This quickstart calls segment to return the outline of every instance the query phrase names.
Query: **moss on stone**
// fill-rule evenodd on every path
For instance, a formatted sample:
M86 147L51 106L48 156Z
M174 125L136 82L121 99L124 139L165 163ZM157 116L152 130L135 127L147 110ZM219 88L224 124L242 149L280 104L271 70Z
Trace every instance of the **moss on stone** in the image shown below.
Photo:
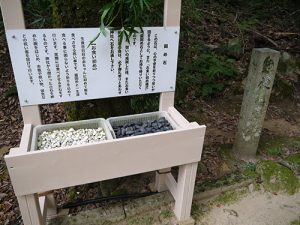
M300 154L295 154L288 156L286 159L286 160L296 166L300 167Z
M290 223L290 225L300 225L300 218L296 220L295 220Z
M232 160L234 159L231 153L232 147L233 147L232 144L223 144L222 146L221 144L218 152L220 156L222 159L227 161Z
M67 193L66 196L68 202L70 202L75 199L76 193L76 192L75 188L71 187L73 188L69 188Z
M256 169L256 164L252 163L247 163L247 164L243 166L242 171L242 175L247 178L253 178L257 176Z
M233 203L239 200L243 195L244 193L245 195L245 191L241 192L243 191L238 192L240 191L228 191L223 193L218 196L217 197L214 201L215 204L226 204Z
M299 150L300 148L300 138L298 137L270 137L272 138L266 137L262 137L259 143L258 151L261 153L263 152L266 153L271 156L280 156L282 153L283 148L291 148L297 150Z
M226 174L226 175L219 178L215 180L210 180L202 183L202 184L195 186L195 193L197 193L209 190L215 188L232 185L238 183L242 181L246 178L243 174L238 171L237 171L230 174Z
M290 169L287 168L272 161L261 161L257 166L256 170L258 174L260 174L265 189L270 191L274 191L276 192L281 191L285 192L289 194L293 194L299 189L300 185L299 181L297 178Z

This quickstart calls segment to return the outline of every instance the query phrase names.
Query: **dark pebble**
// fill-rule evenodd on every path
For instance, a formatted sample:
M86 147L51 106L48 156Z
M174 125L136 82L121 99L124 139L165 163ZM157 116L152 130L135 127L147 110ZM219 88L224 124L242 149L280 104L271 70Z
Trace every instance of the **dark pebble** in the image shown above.
M173 130L173 129L170 124L166 119L165 117L162 117L156 120L149 120L142 122L130 122L130 123L118 126L114 126L112 127L114 131L117 138L142 135L144 134L155 133L164 131Z

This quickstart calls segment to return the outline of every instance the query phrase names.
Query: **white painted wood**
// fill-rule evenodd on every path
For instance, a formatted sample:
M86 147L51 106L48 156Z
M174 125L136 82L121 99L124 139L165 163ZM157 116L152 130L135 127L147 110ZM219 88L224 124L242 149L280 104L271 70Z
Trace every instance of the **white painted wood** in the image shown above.
M25 29L25 25L22 6L21 0L0 0L0 4L1 8L2 16L4 22L5 30L20 29ZM24 124L31 124L36 125L41 124L41 119L40 115L39 106L29 106L27 107L21 107L21 110L23 118Z
M181 7L181 0L165 0L164 3L164 26L180 26Z
M46 197L44 196L40 196L39 199L39 203L41 214L44 222L45 221L46 221L47 214L47 210Z
M164 25L165 27L170 26L180 26L181 3L181 0L164 0ZM174 106L175 90L174 86L174 91L170 92L164 92L160 94L159 107L160 111L167 111L167 110L170 106Z
M165 27L170 26L178 26L180 27L181 4L181 0L164 0L164 20L163 22ZM173 87L174 91L160 93L159 106L159 110L162 111L167 111L169 107L174 106L175 95L175 87ZM166 186L164 185L165 183L166 176L158 174L156 174L156 186L158 190L165 190Z
M55 189L120 177L135 174L146 172L199 161L201 157L201 149L205 127L200 126L191 128L185 129L125 138L114 140L109 140L94 144L90 144L52 150L48 150L29 152L21 155L13 156L8 155L5 158L9 171L16 195L22 195L32 193L38 193ZM91 172L96 170L97 173Z
M21 151L26 152L29 148L30 150L31 142L33 128L32 124L24 124L23 131L22 130L22 135L21 139L20 146Z
M23 120L24 124L32 124L34 126L42 124L40 113L40 109L38 105L34 105L32 106L22 106L21 109Z
M158 192L162 192L168 190L168 189L165 182L165 178L167 174L165 173L171 172L171 168L166 168L168 169L164 169L157 171L159 172L156 172L155 182L155 186Z
M32 224L33 225L45 225L45 221L43 219L39 203L38 195L35 193L36 194L25 195L28 207L31 220Z
M175 200L175 203L174 212L176 216L179 221L189 219L190 217L191 208L195 182L196 175L198 163L196 162L197 163L192 163L185 165L180 166L179 169L178 179L177 186L177 196Z
M174 105L175 92L163 92L160 94L159 105L159 110L162 111L167 111L169 107Z
M186 119L179 113L177 109L172 106L168 108L168 111L172 119L177 122L179 126L184 126L182 127L190 126L190 122Z
M22 4L20 0L0 0L0 4L1 8L2 16L5 27L6 30L13 29L24 29L25 27L24 18L23 13Z
M48 218L52 218L56 216L57 214L57 210L54 196L53 192L49 192L51 193L45 193L45 195L43 195L39 194L39 203L42 216L44 222ZM42 194L44 194L43 192Z
M9 154L10 156L23 154L27 152L30 147L31 140L33 127L32 126L31 124L24 124L22 135L21 139L20 146L19 148L11 148Z
M47 217L51 218L56 216L57 214L57 209L55 200L53 192L51 193L46 195L47 211Z
M27 203L26 197L24 196L17 196L18 203L24 225L34 225L31 222L30 214L29 213L29 209Z
M174 178L172 174L167 174L166 177L165 181L166 185L176 201L177 198L177 183Z

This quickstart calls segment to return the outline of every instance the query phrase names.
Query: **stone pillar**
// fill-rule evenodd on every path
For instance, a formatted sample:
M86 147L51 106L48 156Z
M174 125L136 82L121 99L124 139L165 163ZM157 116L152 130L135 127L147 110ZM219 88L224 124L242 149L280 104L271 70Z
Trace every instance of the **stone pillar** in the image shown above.
M245 88L238 127L233 147L233 151L236 156L241 159L248 160L255 157L259 141L263 123L267 109L272 88L276 72L280 54L279 52L271 49L263 48L253 49Z

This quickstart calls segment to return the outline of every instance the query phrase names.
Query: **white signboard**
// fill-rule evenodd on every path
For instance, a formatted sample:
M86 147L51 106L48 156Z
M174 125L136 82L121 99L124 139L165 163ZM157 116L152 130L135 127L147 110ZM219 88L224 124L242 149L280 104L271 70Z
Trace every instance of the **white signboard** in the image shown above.
M21 106L30 105L81 100L152 93L171 91L175 90L179 35L179 27L144 27L142 32L134 34L130 40L130 44L123 40L121 47L118 45L119 31L107 31L106 38L102 35L92 44L88 47L89 43L97 34L100 28L59 29L11 30L7 32L7 38Z

